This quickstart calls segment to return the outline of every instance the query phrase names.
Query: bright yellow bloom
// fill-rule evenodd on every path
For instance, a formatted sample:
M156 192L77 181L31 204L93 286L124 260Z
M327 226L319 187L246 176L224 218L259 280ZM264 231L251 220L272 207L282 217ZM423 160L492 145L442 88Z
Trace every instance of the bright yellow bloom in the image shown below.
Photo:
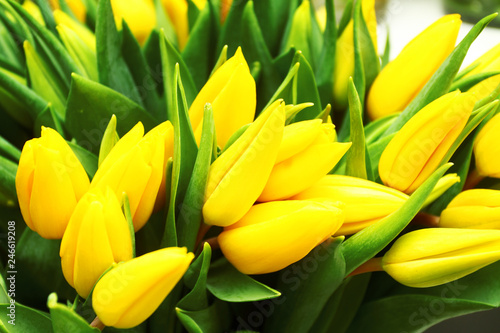
M440 164L446 154L465 126L474 107L475 99L471 93L462 93L455 91L443 96L430 103L413 116L393 138L382 153L379 164L379 174L384 184L406 193L411 193L419 187L432 173Z
M468 90L467 91L475 94L476 98L478 101L484 98L485 98L492 93L495 88L500 84L500 73L499 75L495 75L488 78L478 83Z
M500 178L500 145L498 144L500 136L500 114L497 114L485 124L485 125L480 131L474 141L474 151L477 171L484 176Z
M204 107L206 103L212 104L218 146L224 147L233 133L243 126L253 121L255 115L256 99L256 87L255 82L250 72L249 68L240 48L238 48L234 56L227 60L214 74L208 81L196 97L189 110L190 120L198 143L200 142L203 121Z
M186 0L162 0L162 4L175 30L177 38L178 45L180 50L183 50L187 42L189 34L188 9L188 4Z
M278 271L303 258L315 247L337 231L343 220L343 212L335 205L327 203L319 203L311 201L276 201L256 205L238 222L226 228L218 237L218 241L225 256L238 270L246 274L263 274Z
M151 130L148 134L157 136L163 138L164 144L164 161L162 171L163 169L163 175L162 179L154 207L154 211L158 211L165 205L166 197L166 176L167 178L166 170L168 159L173 158L174 152L174 130L172 125L170 121L165 121Z
M251 207L262 191L270 174L276 159L280 143L282 139L285 120L284 102L276 101L260 115L232 145L211 165L205 193L205 203L203 207L203 216L206 223L211 225L226 226L233 224L243 217Z
M43 18L43 16L40 9L37 4L30 0L26 0L22 5L25 10L39 23L43 26L45 26L45 22Z
M194 256L192 253L187 253L186 248L164 248L144 255L140 257L119 264L108 272L98 281L93 292L92 305L96 314L105 325L120 328L132 328L144 322L159 306L185 273Z
M425 288L448 283L472 273L500 259L500 230L485 230L434 228L432 229L422 229L408 233L399 238L384 256L382 261L383 269L397 281L407 286L418 288Z
M316 119L292 124L285 127L283 136L283 140L280 146L277 159L264 189L258 199L261 202L284 199L292 196L304 190L316 182L333 169L333 168L351 146L351 143L341 143L335 142L336 135L334 125L326 123L324 125L320 119Z
M498 44L492 48L477 59L470 65L463 70L466 71L472 68L474 68L468 72L466 76L470 76L476 74L488 72L499 71L500 69L500 44Z
M70 29L75 33L76 33L89 49L94 53L96 52L96 38L93 32L84 25L77 21L76 21L67 14L60 10L55 10L53 14L55 22L59 25L63 25Z
M92 181L91 188L99 187L104 190L109 186L120 201L124 192L128 195L135 231L139 230L146 223L150 216L158 193L164 172L165 137L159 135L161 131L152 131L143 137L144 129L140 122L120 139L101 164Z
M66 3L69 7L75 16L79 21L84 23L86 21L86 17L87 11L85 6L82 0L69 0L71 1L66 1ZM55 10L59 10L60 8L60 1L58 0L49 0L51 7Z
M80 296L87 298L98 279L112 264L132 259L132 242L128 224L123 214L119 203L114 194L109 188L104 192L97 188L86 193L78 203L71 218L62 240L60 251L62 269L65 277L69 284L74 287Z
M127 24L134 35L140 44L143 44L149 36L151 32L156 26L156 13L152 0L111 0L111 3L118 31L122 29L122 20L126 21Z
M336 175L327 175L309 188L290 199L295 200L311 200L323 202L331 201L335 202L340 201L346 205L343 209L345 216L344 222L341 227L336 233L336 235L348 235L353 234L379 221L399 209L408 199L407 195L397 190L364 179L346 176Z
M375 80L369 92L367 100L367 110L370 118L375 119L404 110L411 101L420 91L434 73L453 50L461 23L460 16L456 14L443 16L427 28L410 42L393 61L387 64Z
M61 239L77 203L89 187L89 179L80 162L67 143L57 132L50 128L42 127L41 137L27 141L23 148L16 176L16 188L21 212L28 227L44 238L53 239Z
M337 41L335 57L335 66L333 91L336 108L343 109L347 108L348 83L349 77L353 76L354 72L354 44L353 21L352 18L340 36ZM377 51L377 24L375 12L375 0L362 0L362 13L367 25L372 42Z
M459 193L449 204L446 209L442 211L440 221L440 226L447 228L460 228L483 229L500 229L500 191L489 189L473 189Z

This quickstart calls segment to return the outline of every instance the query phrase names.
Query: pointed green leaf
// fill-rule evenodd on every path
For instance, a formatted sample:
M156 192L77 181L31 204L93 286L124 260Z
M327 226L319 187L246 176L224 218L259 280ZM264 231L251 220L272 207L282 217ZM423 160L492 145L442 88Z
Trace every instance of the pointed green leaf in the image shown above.
M221 300L228 302L250 302L275 298L281 295L281 293L263 284L240 272L229 263L224 257L211 264L208 276L207 285L208 290L216 297Z
M167 14L163 5L163 0L154 0L155 9L156 15L157 26L158 30L163 30L166 38L170 41L170 43L176 47L178 46L178 44L176 32Z
M365 138L362 117L362 108L360 100L353 82L352 78L349 78L348 94L350 118L350 140L352 144L346 155L346 175L360 178L367 179L366 163L365 158Z
M6 140L0 135L0 153L1 155L10 159L13 161L18 162L21 155L21 151L16 147Z
M482 81L487 79L493 76L500 74L500 71L492 71L490 72L485 72L472 75L466 77L459 80L454 81L449 90L450 91L459 90L463 92L468 90L474 86Z
M275 100L282 99L286 101L292 102L292 99L294 87L293 83L298 72L300 66L300 62L296 62L290 69L287 75L267 104L263 109L265 109L271 105Z
M67 130L77 141L79 145L97 155L103 135L109 120L114 113L117 118L117 132L121 137L140 121L143 123L146 131L148 131L156 125L157 121L140 106L118 92L96 82L91 81L75 74L72 74L73 80L67 104L66 119L65 125Z
M217 300L213 305L202 310L196 311L187 311L176 307L177 316L184 327L189 333L215 333L226 332L229 327L230 319L228 304Z
M97 63L99 75L99 82L126 96L141 106L143 106L139 93L136 87L131 73L125 61L121 51L122 45L122 37L118 32L116 27L111 5L110 0L103 0L98 2L96 29L95 32L96 40Z
M10 160L0 155L0 193L2 197L1 204L8 206L15 206L17 203L17 194L15 185L15 181L17 170L18 165Z
M342 244L342 250L346 263L346 274L350 273L356 268L369 259L373 257L391 242L408 224L419 211L425 201L441 177L452 164L446 164L437 169L409 198L397 211L376 223L366 228L352 236Z
M11 333L38 333L40 332L49 333L53 332L51 321L47 313L31 308L15 302L15 308L14 319L10 324L9 321L12 320L9 316L11 310L8 307L12 305L10 304L0 304L0 331Z
M131 238L132 248L132 258L136 258L136 246L135 235L134 226L131 213L129 200L128 196L124 191L121 200L122 198L122 203L121 203L124 215L128 224L130 234Z
M276 55L279 50L282 37L285 35L284 33L287 21L289 19L288 14L296 4L296 0L274 0L272 1L256 1L254 5L255 13L262 31L266 32L263 36L269 50L272 55ZM244 4L233 1L233 6L231 10L244 6Z
M100 330L92 327L79 315L72 309L67 306L57 302L57 294L51 293L48 298L47 305L50 311L50 315L52 323L53 333L61 333L74 332L85 333L100 332Z
M312 34L312 28L310 10L310 2L306 0L295 10L295 12L292 19L291 28L281 53L285 52L292 47L301 52L311 65L313 68L316 54L313 54L314 51L311 44Z
M109 122L104 132L100 147L98 165L100 166L109 153L118 141L119 139L118 135L116 132L116 127L117 123L116 116L113 114L111 117Z
M326 17L326 25L324 33L322 50L319 56L318 62L315 73L316 81L322 104L323 105L331 102L333 98L333 76L335 65L335 58L337 38L337 26L335 20L335 8L333 0L325 1L327 19Z
M294 60L294 63L298 62L300 65L295 79L296 81L296 100L293 101L294 104L307 103L314 103L314 105L299 113L296 117L296 121L315 119L322 111L321 102L317 88L313 70L304 56L300 51L298 51Z
M77 157L84 168L87 174L89 175L90 179L92 179L96 172L98 167L98 159L96 155L72 142L67 142Z

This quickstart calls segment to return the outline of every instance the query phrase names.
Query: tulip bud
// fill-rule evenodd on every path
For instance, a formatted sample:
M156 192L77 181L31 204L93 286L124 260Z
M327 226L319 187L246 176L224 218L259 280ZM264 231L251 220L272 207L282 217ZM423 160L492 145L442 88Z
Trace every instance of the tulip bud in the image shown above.
M114 263L132 259L132 242L129 227L114 193L108 187L105 193L97 188L86 193L78 203L70 220L62 241L60 251L62 269L65 277L69 284L74 287L80 296L87 298L99 277Z
M72 12L79 21L84 23L86 20L86 16L87 12L85 4L80 0L73 0L69 1L66 1L66 5L70 8ZM59 10L61 6L60 5L60 0L49 0L51 7L55 10Z
M92 299L92 307L104 325L119 328L132 328L144 322L160 305L184 274L195 255L187 252L186 248L164 248L119 264L104 275L97 283L94 289Z
M353 234L379 221L399 209L408 199L407 195L397 190L364 179L346 176L336 175L326 175L319 181L309 188L291 198L293 200L311 200L323 202L333 202L340 201L345 205L343 209L345 216L344 222L335 235L348 235Z
M163 6L175 31L177 38L178 46L180 50L183 50L187 42L189 34L188 9L188 4L186 0L162 0Z
M489 177L500 178L500 146L498 143L500 136L500 114L497 114L487 122L479 132L475 139L473 148L474 150L476 166L477 170L480 175Z
M326 123L323 125L320 119L316 119L296 123L286 126L283 135L283 139L278 152L278 156L270 176L264 189L258 199L261 202L284 199L292 196L306 189L323 177L335 166L352 144L334 142L336 137L334 125Z
M353 76L354 72L354 41L353 20L351 19L337 40L335 56L335 68L333 86L334 97L336 108L341 109L346 109L348 102L347 98L348 94L348 83L349 77ZM371 39L376 51L377 47L377 24L375 12L375 0L362 0L362 14L368 28Z
M263 274L278 271L303 258L315 247L337 231L343 220L343 212L335 205L327 203L321 203L310 201L274 201L253 206L241 220L225 229L218 237L220 247L226 258L240 271L246 274Z
M160 131L152 131L143 137L144 129L140 122L120 139L101 164L94 177L90 187L104 189L109 186L120 201L124 191L128 195L135 232L143 227L151 215L164 173L163 167L164 163L165 137L159 137Z
M392 139L382 153L379 164L379 174L384 184L406 193L413 193L432 173L440 164L447 153L464 128L474 107L475 100L472 94L455 91L443 96L430 103L413 116Z
M76 21L67 14L60 10L55 10L53 14L54 15L54 19L57 25L63 25L67 27L73 31L85 44L95 55L96 52L96 38L93 32L84 25L77 21Z
M189 110L190 119L197 143L200 141L203 121L204 107L206 103L212 104L217 139L217 143L220 147L224 147L231 136L235 132L244 125L252 122L255 114L256 100L256 85L240 48L238 48L234 56L228 60L215 72L202 89L193 102Z
M470 76L476 74L488 72L496 71L500 70L500 44L498 44L492 48L477 59L471 64L466 68L465 67L464 71L468 71L465 76Z
M212 225L227 226L241 219L254 203L262 191L274 165L282 137L285 120L284 104L280 101L276 101L260 115L232 145L211 165L205 192L205 202L203 208L203 215L205 223Z
M422 32L409 43L405 47L397 57L388 64L384 68L376 78L369 92L367 99L367 111L370 118L377 119L390 114L404 110L411 101L420 91L434 73L453 50L461 23L460 16L456 14L444 16L435 22Z
M89 187L89 179L80 162L67 143L57 132L50 128L42 127L41 137L27 141L23 148L16 176L16 188L21 212L28 227L44 238L53 239L61 239L75 207L77 203Z
M385 271L398 282L407 286L417 288L427 288L451 282L474 272L500 259L500 230L485 230L432 228L434 229L422 229L408 233L399 238L385 255L382 260L382 266Z
M130 0L126 1L120 0L111 0L111 3L115 19L115 23L118 30L122 30L122 20L126 21L127 24L139 43L143 44L149 36L151 32L156 26L156 12L152 1L148 0Z
M42 13L39 7L35 3L30 0L26 0L22 5L23 8L37 21L40 25L45 26L45 21L44 21Z
M446 209L442 211L440 221L440 227L449 228L491 229L500 229L500 191L491 189L473 189L459 193L449 204Z

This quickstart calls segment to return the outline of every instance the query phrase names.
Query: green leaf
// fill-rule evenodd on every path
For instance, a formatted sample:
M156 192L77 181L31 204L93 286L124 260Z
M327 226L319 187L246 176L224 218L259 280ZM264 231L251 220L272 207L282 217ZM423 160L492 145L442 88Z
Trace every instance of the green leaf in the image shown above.
M67 142L77 157L84 168L87 174L89 175L90 179L92 179L96 172L98 167L98 159L96 155L87 150L72 142Z
M384 52L381 58L381 69L385 67L390 61L390 36L389 29L388 27L386 28L387 34L386 41L385 45Z
M18 165L10 160L0 155L0 194L2 198L0 201L1 204L8 206L15 206L17 203L17 194L15 185L15 181L17 170Z
M293 96L297 94L293 93L296 89L295 84L295 79L298 72L300 66L300 62L296 62L290 69L287 75L267 104L263 109L267 109L272 103L279 99L282 99L293 103Z
M209 77L212 77L215 72L227 61L227 53L228 47L229 46L225 45L220 53L219 57L211 72Z
M482 81L487 79L493 76L500 74L500 71L493 71L489 72L486 72L470 75L466 77L459 80L454 81L451 86L449 90L450 91L459 90L463 92L468 90L474 86Z
M341 283L345 275L345 263L340 249L344 237L332 238L313 249L306 257L281 271L278 287L282 292L281 298L276 300L279 304L265 324L264 332L309 332L328 300Z
M322 112L321 102L317 88L313 70L304 56L299 50L294 59L294 63L301 63L295 78L296 82L296 98L293 102L294 104L307 103L314 103L314 105L299 113L296 117L296 121L308 120L317 118Z
M187 105L189 107L194 100L198 93L191 75L187 66L179 53L171 43L167 40L163 34L160 34L160 40L161 56L163 72L163 78L165 95L168 113L168 119L171 120L174 116L172 113L176 110L175 105L176 101L173 96L177 93L175 89L174 81L176 76L176 64L179 64L180 77L182 77Z
M399 113L395 113L397 114L392 114L382 117L371 122L364 128L366 144L369 145L376 143L382 136L396 118L398 117Z
M41 112L39 114L35 120L34 127L34 132L35 136L41 136L41 127L43 126L52 128L56 130L60 135L64 137L65 135L64 131L62 127L61 122L51 103L49 103L45 109Z
M286 38L286 42L283 49L281 50L281 54L293 47L297 50L300 51L313 67L316 54L314 54L315 50L312 49L311 41L312 39L312 28L310 10L310 2L307 0L302 2L302 3L295 11L292 19L291 28Z
M361 5L361 1L357 1L355 5L353 17L353 30L354 58L354 69L353 80L360 99L361 106L363 107L364 105L365 94L367 89L367 76L368 72L366 72L368 66L373 65L371 62L367 62L368 55L365 60L364 49L367 44L365 40L366 36L363 27L363 18Z
M150 69L139 44L132 33L126 22L123 22L123 26L122 31L123 35L122 52L123 58L129 69L140 96L145 109L159 121L163 121L167 120L167 115L165 111L165 103L160 98L156 89L159 84L159 81L161 77L160 68Z
M359 17L356 13L354 16L354 23L355 31L357 30L359 42L360 47L362 56L365 79L366 90L369 90L373 82L380 71L380 59L377 53L376 49L376 45L374 45L369 32L367 24L363 15L362 16L361 2L359 2ZM358 3L355 4L358 6Z
M476 24L456 47L418 94L410 103L389 128L384 135L387 135L396 132L403 127L406 122L423 107L439 97L448 92L453 80L456 75L471 44L477 37L491 20L495 18L498 14L493 14L484 18Z
M216 38L218 30L217 22L214 11L213 4L209 0L202 11L200 12L195 24L191 30L190 28L189 38L183 51L182 52L182 57L191 73L196 87L199 91L204 85L208 78L215 60L212 56L215 54ZM199 51L203 49L203 53ZM193 6L197 9L196 5Z
M272 55L276 55L279 50L282 37L284 35L285 27L289 18L287 13L296 7L296 1L284 0L273 0L271 1L256 1L254 5L254 10L262 31L266 32L263 36L269 50ZM235 10L239 7L244 7L243 3L234 2L231 11Z
M117 30L111 6L110 0L103 0L98 2L96 29L95 31L96 39L96 43L97 63L99 75L99 82L126 96L143 107L142 101L136 87L131 73L122 55L122 37Z
M13 319L9 316L11 309L7 308L12 305L10 304L0 304L0 331L11 333L38 333L40 332L49 333L53 332L50 318L46 313L36 310L18 303L15 303L15 312L14 316L15 320L10 323L8 322Z
M190 311L200 311L208 307L207 280L207 276L210 265L211 255L212 252L209 243L204 243L203 250L202 252L189 268L185 278L187 280L195 278L195 282L194 285L189 286L192 290L188 293L178 302L177 307L179 309Z
M263 36L262 30L261 30L253 9L253 1L249 1L245 6L241 22L242 26L241 45L246 59L248 63L259 62L261 66L261 78L257 87L257 94L258 98L257 105L258 110L269 101L280 84L281 80L277 71L273 64L272 58Z
M16 147L6 140L0 135L0 152L3 156L8 158L16 162L18 162L21 155L21 151Z
M215 333L226 332L229 327L231 317L229 313L228 304L217 300L214 304L209 307L199 311L188 311L177 308L176 309L177 316L184 327L189 333Z
M363 300L370 278L370 274L363 274L345 279L342 284L329 299L322 312L311 331L317 333L327 333L331 332L340 333L345 333L355 316L357 311Z
M342 244L342 252L345 258L346 264L346 274L350 273L356 268L369 259L373 257L391 242L408 224L419 211L425 201L441 177L451 165L447 164L437 169L409 198L397 211L376 223L366 228L352 236Z
M100 166L119 139L118 135L116 131L116 127L117 123L116 116L113 114L111 117L109 122L103 134L103 139L102 137L99 153L98 165Z
M66 116L66 128L71 135L76 139L79 145L95 154L98 153L103 134L110 118L114 113L118 119L117 127L117 132L121 137L140 121L143 123L146 131L148 131L156 125L156 120L141 107L123 95L103 85L89 80L75 74L72 74L73 79L67 105Z
M326 17L326 25L323 37L323 44L316 69L315 74L317 85L322 105L329 103L333 100L333 76L335 65L335 58L337 38L337 26L335 20L335 8L333 0L325 1L327 19Z
M131 213L129 200L128 196L124 191L121 199L122 203L121 203L124 215L128 224L128 226L131 238L132 248L132 258L136 258L136 244L134 226Z
M378 169L379 161L384 150L389 143L396 134L397 133L392 134L384 137L378 140L367 146L368 155L370 158L370 163L372 167L372 172L375 176L376 179L379 178L379 174Z
M1 61L7 63L17 72L22 72L24 68L24 63L22 55L18 47L17 43L8 29L2 22L2 16L0 13L0 48L4 52L0 56Z
M350 138L352 145L346 155L346 175L360 178L367 179L367 174L365 156L365 138L362 117L362 108L360 100L353 82L352 78L349 78L348 95L350 118Z
M157 26L158 30L163 30L165 37L169 40L171 44L177 47L178 45L177 37L175 29L172 24L167 14L163 5L163 0L154 0L155 9L156 15Z
M178 225L177 217L187 191L196 160L198 149L188 115L188 108L183 86L181 81L179 64L175 65L175 76L171 77L165 77L165 95L172 93L171 99L174 103L171 112L171 119L174 130L174 154L172 170L172 180L171 187L170 202L165 230L162 242L162 246L177 246L178 242L176 235L174 226ZM162 37L161 48L163 65L165 69L169 60L167 54L167 47L168 41ZM173 91L167 90L167 86L174 87ZM175 79L175 82L166 83Z
M51 293L48 298L47 305L50 311L50 315L52 323L53 333L63 333L72 332L85 333L100 332L100 330L92 327L80 316L72 309L65 305L61 304L57 302L57 294Z
M46 26L53 34L57 35L56 27L56 23L53 16L52 9L49 2L48 1L38 0L34 0L34 2L39 8Z
M337 32L338 36L339 38L345 29L352 18L353 14L353 0L348 0L346 4L345 5L344 10L340 19Z
M203 125L200 145L194 166L192 175L177 219L178 241L180 246L186 246L190 252L195 250L196 240L202 219L202 209L204 202L204 194L211 162L215 136L215 126L213 117L213 113L211 105L207 103L204 110Z
M207 285L208 289L214 296L223 301L230 302L250 302L275 298L281 295L281 293L263 284L240 272L229 263L225 258L222 258L212 263L208 276Z

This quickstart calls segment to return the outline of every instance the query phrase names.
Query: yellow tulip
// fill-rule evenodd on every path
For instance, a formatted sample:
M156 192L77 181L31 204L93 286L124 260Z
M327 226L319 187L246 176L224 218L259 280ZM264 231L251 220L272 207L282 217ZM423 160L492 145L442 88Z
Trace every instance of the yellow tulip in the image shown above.
M86 20L86 16L87 12L86 7L82 1L83 0L72 0L70 1L66 1L66 3L69 7L75 16L79 21L84 23ZM59 10L60 8L60 1L58 0L49 0L51 7L55 10Z
M188 4L186 0L162 0L162 4L175 30L177 38L178 45L180 50L183 50L187 42L189 34L188 9Z
M109 186L120 201L124 192L128 195L135 232L143 227L151 215L164 173L165 137L161 136L158 130L152 131L143 137L144 129L140 121L136 126L120 139L104 160L95 175L90 186L92 188L99 187L104 190Z
M500 229L500 191L491 189L473 189L459 193L449 204L446 209L442 211L440 221L440 227L451 228L491 229Z
M111 3L118 31L122 29L122 20L126 21L128 26L140 44L143 44L149 36L151 32L156 26L156 13L152 0L111 0Z
M399 209L408 199L407 195L399 191L371 181L353 177L337 175L327 175L309 188L291 198L293 200L311 200L323 202L331 201L335 202L340 201L345 205L343 209L345 216L344 222L335 235L348 235L353 234L379 221Z
M186 248L164 248L119 264L104 275L97 283L94 289L92 299L92 305L96 314L104 325L119 328L132 328L144 322L159 306L185 273L194 256L192 253L187 253Z
M470 65L463 70L465 71L470 70L465 77L481 73L496 71L500 71L500 44L498 44L492 48L477 59Z
M344 109L347 107L348 83L349 77L353 76L354 72L354 43L353 20L351 19L340 36L337 41L335 56L335 67L333 87L334 97L337 108ZM362 14L367 25L372 42L377 51L377 24L375 12L375 0L362 0Z
M351 143L342 143L334 142L336 136L333 124L323 123L318 119L295 123L287 126L286 125L283 136L283 140L280 146L277 159L264 189L258 199L261 202L284 199L292 196L304 190L312 185L333 169L333 168L351 146Z
M167 178L166 169L169 158L173 158L174 152L174 130L172 125L170 121L166 121L149 131L150 135L155 135L159 137L163 138L164 144L164 161L162 169L163 171L163 175L162 179L154 207L154 211L158 211L165 205L166 197L166 184Z
M53 239L61 239L77 203L89 187L89 179L80 162L67 143L57 132L50 128L42 127L41 137L27 141L23 148L16 176L16 188L21 212L28 227L44 238Z
M446 154L465 126L474 107L475 99L472 94L455 91L443 96L430 103L413 116L393 138L382 153L379 164L379 174L384 184L406 193L413 193L432 173L440 164Z
M233 133L243 126L253 121L255 115L256 99L256 86L240 47L238 48L234 56L227 60L214 74L208 81L196 97L189 110L190 120L198 143L200 142L203 120L204 107L206 103L212 104L217 139L217 143L220 147L224 147Z
M262 191L270 174L276 159L280 143L282 139L285 120L284 102L276 101L260 115L234 143L211 165L208 178L203 209L204 222L211 225L226 226L230 225L241 219L251 207Z
M382 266L385 271L398 282L407 286L418 288L425 288L440 285L458 279L474 272L500 259L500 230L484 230L441 228L423 229L408 233L399 238L385 255L382 260Z
M484 98L485 98L492 93L495 88L500 84L500 73L499 75L495 75L488 78L478 83L468 90L467 91L475 94L476 98L478 101Z
M498 143L500 136L500 114L497 114L485 124L485 125L479 132L474 141L474 151L477 171L478 171L480 175L489 177L500 178L500 146Z
M114 263L132 259L132 242L129 227L114 193L108 188L106 192L96 189L87 192L78 203L70 220L62 241L60 251L62 269L67 282L84 298L88 297L94 285L102 274Z
M282 269L306 256L312 249L336 232L343 222L343 212L335 205L327 203L319 203L311 201L274 201L253 206L250 210L240 221L226 228L218 237L220 247L226 258L240 271L246 274L262 274L274 272Z
M41 11L37 4L36 4L30 0L26 0L22 5L22 6L37 22L43 26L45 26L45 22Z
M375 119L404 110L411 101L420 91L434 73L453 50L461 23L460 16L456 14L450 14L443 17L436 21L406 45L399 55L382 70L375 80L369 92L367 99L367 111L370 118Z

